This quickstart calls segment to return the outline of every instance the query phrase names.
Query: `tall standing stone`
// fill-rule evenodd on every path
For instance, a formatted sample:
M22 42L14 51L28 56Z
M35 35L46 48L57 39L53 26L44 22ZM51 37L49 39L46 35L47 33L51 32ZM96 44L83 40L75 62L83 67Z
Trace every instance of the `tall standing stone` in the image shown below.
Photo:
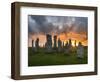
M68 50L70 53L72 50L72 43L71 39L69 39Z
M54 39L54 47L56 50L57 46L57 36L55 34Z
M66 41L65 48L69 47L68 46L68 41Z
M34 40L32 40L32 49L34 52Z
M64 49L64 46L65 48L64 41L62 45Z
M37 51L39 48L39 38L37 38L35 42L35 50Z
M76 39L74 43L74 44L76 48Z
M62 49L62 42L59 37L58 42L58 51L60 52Z
M48 52L51 52L52 50L52 36L48 34L46 36L46 40L47 40L45 45Z
M34 48L34 40L32 40L32 48Z
M69 39L69 45L71 48L72 44L71 39Z
M69 45L67 40L66 42L64 52L67 54L69 54L69 46L68 48Z

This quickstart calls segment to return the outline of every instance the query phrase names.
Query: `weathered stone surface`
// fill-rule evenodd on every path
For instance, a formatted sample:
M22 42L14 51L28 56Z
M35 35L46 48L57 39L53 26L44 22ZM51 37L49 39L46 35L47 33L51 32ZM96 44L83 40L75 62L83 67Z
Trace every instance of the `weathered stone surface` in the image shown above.
M54 48L57 48L57 36L55 34L54 39Z
M75 39L74 45L76 48L76 41Z
M39 38L37 38L35 42L35 50L36 52L39 48Z
M65 54L69 54L68 44L68 40L65 45L65 46L64 50Z
M52 51L52 36L48 34L46 36L46 41L47 39L45 46L47 51L50 52Z
M58 42L58 51L60 52L62 49L62 42L59 37Z
M81 42L79 42L77 49L77 57L79 58L83 58L84 54L84 48Z
M32 48L34 48L34 40L32 40Z

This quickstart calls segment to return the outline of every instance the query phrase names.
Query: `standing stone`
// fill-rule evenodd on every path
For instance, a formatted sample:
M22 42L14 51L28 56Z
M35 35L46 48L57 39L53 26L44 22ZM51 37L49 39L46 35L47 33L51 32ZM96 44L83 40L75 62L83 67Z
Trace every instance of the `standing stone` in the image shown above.
M64 49L64 46L65 48L64 41L62 45Z
M62 43L59 37L58 42L58 51L60 52L62 49Z
M57 36L55 34L54 39L54 49L58 48L57 47Z
M32 40L32 49L34 52L34 40Z
M76 48L76 39L74 43L74 44Z
M47 40L45 45L48 52L51 52L52 50L52 36L48 34L46 36L46 40Z
M77 57L79 58L83 58L84 54L84 48L81 42L79 42L77 49Z
M35 50L37 51L39 48L39 38L37 38L35 42Z
M70 53L72 50L72 44L71 39L69 39L68 50Z
M65 48L69 47L68 46L68 41L66 41Z
M65 50L64 50L66 54L69 54L69 49L68 45L69 47L68 41L66 41L65 48Z
M71 48L72 44L71 39L69 39L69 45Z
M34 48L34 40L32 40L32 48Z

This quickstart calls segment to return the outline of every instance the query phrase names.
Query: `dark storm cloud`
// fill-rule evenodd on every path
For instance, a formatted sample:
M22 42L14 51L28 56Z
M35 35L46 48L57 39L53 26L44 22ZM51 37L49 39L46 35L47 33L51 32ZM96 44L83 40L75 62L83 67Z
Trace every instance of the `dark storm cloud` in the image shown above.
M29 32L36 33L44 33L42 34L50 33L54 28L53 24L48 22L47 21L45 17L43 16L29 16L29 22L28 20L29 24L28 27L29 25ZM33 22L32 23L32 21L33 21ZM31 23L30 24L30 22L31 22Z
M77 27L78 25L77 32L82 32L80 31L86 32L87 31L88 23L88 18L84 17L80 18L82 17L78 17L77 19L76 17L76 24L78 24Z
M28 28L29 34L40 33L44 34L51 33L59 34L62 33L67 33L71 31L78 32L78 33L83 32L87 32L88 20L88 18L86 17L69 17L65 16L67 17L55 16L39 16L35 15L37 16L33 15L29 15L31 16L28 16Z

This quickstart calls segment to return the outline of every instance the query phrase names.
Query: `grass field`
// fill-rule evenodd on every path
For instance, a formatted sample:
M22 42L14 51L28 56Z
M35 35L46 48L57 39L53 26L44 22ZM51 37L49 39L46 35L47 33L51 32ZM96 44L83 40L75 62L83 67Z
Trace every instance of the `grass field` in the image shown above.
M85 55L84 53L84 58L82 59L77 58L77 55L75 51L74 51L69 54L67 54L63 52L53 52L49 53L45 52L45 49L42 49L42 48L37 51L39 52L33 52L31 47L29 47L28 50L28 66L40 66L55 65L64 65L79 64L87 64L87 48L85 48L85 53L84 51Z

